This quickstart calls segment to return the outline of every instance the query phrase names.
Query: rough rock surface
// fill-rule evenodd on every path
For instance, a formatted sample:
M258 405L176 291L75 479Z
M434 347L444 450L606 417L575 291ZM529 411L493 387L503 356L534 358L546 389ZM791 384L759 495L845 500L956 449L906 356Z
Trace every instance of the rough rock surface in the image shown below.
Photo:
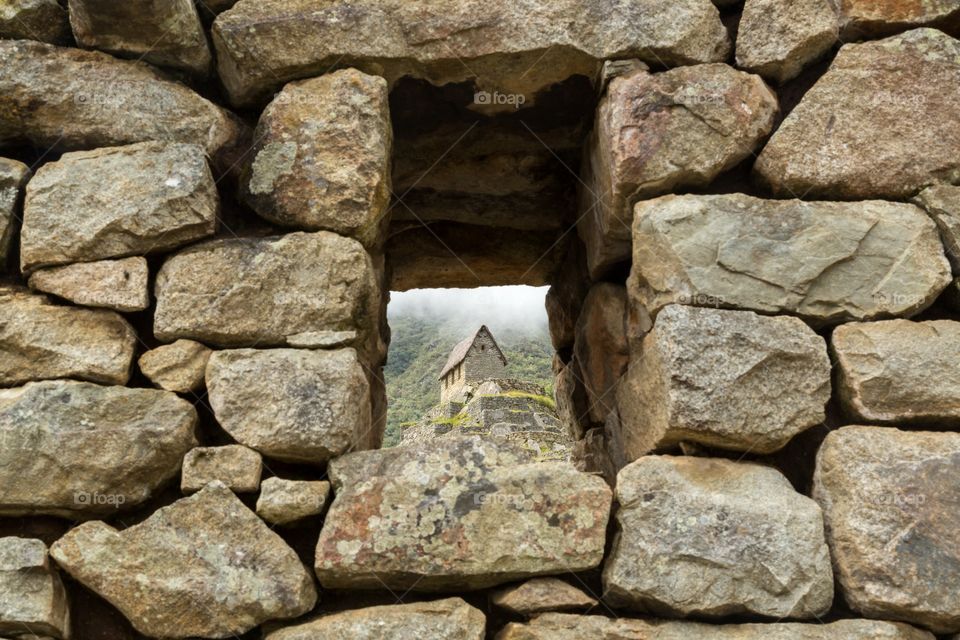
M74 36L81 47L101 50L120 56L142 60L158 66L179 69L203 76L211 69L212 57L194 0L166 0L162 2L130 3L111 0L69 0L70 20Z
M781 83L796 77L806 65L819 59L834 45L838 37L838 16L832 0L746 0L738 31L736 46L736 57L738 66L761 75L768 79Z
M934 29L919 29L884 40L843 46L826 74L809 90L772 137L755 164L755 173L779 195L815 199L905 199L933 184L960 184L960 119L946 117L960 100L960 42Z
M624 452L631 460L652 451L689 441L722 448L768 454L783 447L793 436L825 420L825 406L831 395L831 366L824 340L797 318L763 316L750 312L670 305L661 312L654 327L643 341L642 350L632 355L630 368L616 390L624 443Z
M330 483L326 481L313 481L287 480L272 476L261 483L260 494L256 504L256 512L263 519L271 524L280 525L289 524L310 516L320 515L326 505L330 491Z
M70 618L67 596L60 578L55 569L51 567L46 546L41 540L15 537L0 537L0 633L20 636L25 633L52 636L56 638L70 638Z
M231 151L245 133L243 125L236 117L182 85L168 79L145 64L119 60L103 53L56 47L29 41L0 41L0 143L23 139L45 148L55 144L72 149L106 147L150 140L160 140L198 144L211 156L218 158Z
M0 38L17 40L26 39L52 43L63 41L69 32L67 13L57 0L4 0L0 5Z
M165 251L213 234L216 228L218 200L215 184L202 147L192 144L148 142L131 145L64 154L59 161L43 165L27 185L21 241L21 267L25 272L44 266Z
M51 547L51 555L70 575L119 609L139 632L150 637L174 638L239 636L268 620L296 617L312 609L317 597L313 580L293 550L223 485L215 482L194 495L157 510L143 522L119 532L103 522L89 522L71 530Z
M206 382L210 404L220 425L239 442L269 457L296 462L320 464L354 449L363 448L372 427L369 385L355 351L348 348L330 351L289 349L240 349L214 352L207 365Z
M0 287L0 386L14 386L28 381L55 378L74 378L107 384L125 384L128 380L137 340L134 330L122 317L112 311L87 309L53 304L46 296L35 294L13 287Z
M960 275L960 186L946 185L938 185L925 189L912 201L924 208L927 212L937 223L944 246L955 276Z
M19 218L20 194L30 175L30 169L24 164L13 159L0 158L0 271L4 271L15 238L19 230Z
M913 315L929 306L950 281L949 266L934 222L914 205L873 201L853 203L763 200L740 194L708 196L667 196L637 204L634 228L634 262L628 285L631 295L654 314L665 305L674 303L747 309L768 313L791 313L818 324Z
M150 497L154 491L178 474L183 456L196 444L194 431L197 415L192 405L170 393L156 390L101 386L89 383L59 380L33 383L17 388L0 390L0 485L0 514L13 516L47 514L71 518L84 518L112 515L120 508L134 506Z
M437 601L369 607L329 614L307 623L292 626L267 634L265 640L401 640L484 640L486 621L482 612L456 597Z
M595 423L602 423L615 405L614 387L629 364L629 352L626 332L627 312L627 293L625 287L609 283L598 283L591 288L583 303L581 313L576 325L576 339L574 347L589 405L589 419Z
M167 259L158 274L155 287L157 301L154 322L155 335L164 342L187 337L219 346L282 346L304 334L353 330L369 336L378 317L379 287L371 259L358 242L329 232L298 233L277 237L217 240L191 247Z
M149 273L147 262L143 257L131 257L126 259L78 263L39 270L31 275L28 282L31 289L54 295L80 305L107 308L122 312L131 312L145 310L150 305L148 285Z
M911 0L907 2L878 2L874 0L837 0L840 9L841 35L845 41L872 36L885 35L920 26L951 27L955 32L960 26L960 5L953 0Z
M203 386L206 367L212 352L208 347L192 340L181 339L167 345L163 345L145 352L139 358L138 365L142 373L156 386L162 389L182 393L196 392Z
M212 481L220 481L234 493L255 492L259 489L263 463L259 453L242 445L227 445L216 447L196 447L184 456L181 480L181 492L192 493L200 490Z
M844 620L828 623L795 623L712 625L692 622L658 621L618 618L614 619L597 615L589 616L557 613L542 615L525 624L511 623L497 636L497 640L757 640L935 640L933 635L903 624L863 620Z
M599 603L596 599L587 595L580 589L563 580L551 577L533 578L520 585L497 591L491 595L491 603L511 613L524 616L531 616L550 611L573 611L590 609Z
M582 438L589 422L589 405L583 385L583 378L578 361L574 356L555 377L554 394L557 415L570 440L576 442Z
M743 614L785 618L811 618L824 615L832 606L834 583L820 509L814 501L796 492L785 477L774 469L758 465L711 458L647 456L622 469L617 484L619 534L603 572L605 602L672 617L692 615L714 617Z
M421 444L346 455L331 462L328 471L336 496L325 520L316 551L316 573L322 585L328 588L414 589L424 591L483 588L527 577L585 570L596 567L602 560L606 526L610 507L610 490L601 478L577 472L570 464L561 462L535 463L533 454L522 448L472 437L438 439Z
M259 215L280 225L309 230L330 230L359 240L367 246L380 245L389 220L386 215L390 199L390 172L392 137L386 80L348 69L307 80L288 84L274 99L262 114L254 137L257 143L250 155L252 162L243 179L244 197Z
M830 433L824 441L817 458L813 497L822 505L833 560L846 603L865 616L911 622L939 633L960 632L960 594L955 587L960 581L960 514L955 506L960 500L960 433L906 432L891 428L851 426Z
M772 129L778 109L777 99L761 78L722 64L709 64L675 69L654 75L642 69L612 80L597 110L596 123L585 151L584 185L581 191L578 230L586 245L590 272L595 279L616 263L629 259L633 205L640 199L665 194L676 188L705 186L721 173L747 158Z
M893 425L922 424L933 426L960 426L960 322L945 320L914 322L905 319L871 323L853 323L842 325L833 332L831 341L837 364L839 397L843 407L853 420Z
M576 74L592 77L605 58L640 58L652 63L672 65L722 61L728 54L731 43L717 11L709 0L678 0L665 4L656 0L640 0L627 4L610 0L585 5L577 0L515 2L478 0L440 1L427 5L411 4L406 0L338 0L319 6L312 0L242 0L215 20L212 36L217 52L219 73L234 104L257 102L288 80L322 74L343 60L366 72L384 76L391 84L402 76L416 76L438 85L478 78L477 89L509 95L522 94L530 105L539 90Z

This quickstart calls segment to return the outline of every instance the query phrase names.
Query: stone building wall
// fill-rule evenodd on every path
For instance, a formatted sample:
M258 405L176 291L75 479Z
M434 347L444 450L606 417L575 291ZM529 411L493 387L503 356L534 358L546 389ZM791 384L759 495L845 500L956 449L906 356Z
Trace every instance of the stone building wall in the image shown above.
M494 339L486 333L480 333L471 347L463 363L464 369L463 379L467 383L476 383L484 380L502 378L506 371L506 367Z

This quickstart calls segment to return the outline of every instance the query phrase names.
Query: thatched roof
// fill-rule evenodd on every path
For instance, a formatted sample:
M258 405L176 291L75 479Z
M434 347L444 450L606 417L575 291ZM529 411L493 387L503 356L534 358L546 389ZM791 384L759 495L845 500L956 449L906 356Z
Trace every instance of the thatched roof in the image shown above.
M452 350L437 380L442 380L450 371L463 362L470 349L480 335L484 333L489 337L497 353L504 364L507 365L507 360L492 334L486 326L482 325L473 335L458 343Z

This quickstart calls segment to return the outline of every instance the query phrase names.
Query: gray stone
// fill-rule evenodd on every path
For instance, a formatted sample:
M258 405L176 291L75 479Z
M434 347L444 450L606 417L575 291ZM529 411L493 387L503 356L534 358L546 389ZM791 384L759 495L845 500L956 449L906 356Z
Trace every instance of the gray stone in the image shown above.
M203 386L206 367L213 350L200 343L184 338L167 345L163 345L145 352L139 357L138 364L141 371L156 387L184 394L198 391Z
M830 67L782 123L759 156L753 168L759 180L769 186L776 195L795 198L851 200L881 198L895 200L909 198L930 185L960 183L960 119L951 117L960 98L960 42L935 29L918 29L886 40L844 45Z
M238 636L269 620L297 617L313 609L317 596L313 580L293 550L221 483L214 482L196 494L159 509L143 522L120 531L102 522L88 522L71 530L51 547L51 555L70 575L121 611L140 634L159 638L222 637Z
M26 272L44 266L165 251L213 234L216 228L218 201L216 187L202 147L191 144L148 142L125 146L64 154L60 160L41 167L27 186L21 240L21 268Z
M549 577L532 579L520 585L496 591L490 596L492 604L511 613L528 617L551 611L573 611L590 609L598 605L598 601L584 593L581 589L557 578Z
M46 545L41 540L15 537L1 537L0 542L0 633L15 635L22 638L25 633L51 636L57 638L70 638L70 616L66 592L57 571L50 564Z
M287 349L240 349L214 352L207 365L206 382L210 404L219 424L237 441L269 457L287 461L320 464L352 450L364 448L372 429L369 386L355 351L348 348L330 351Z
M111 311L55 305L44 295L33 294L17 287L0 287L0 386L14 386L28 381L57 378L74 378L107 384L124 384L128 381L137 340L135 331L121 316Z
M837 11L833 4L835 0L746 0L736 40L736 57L738 66L761 75L768 79L782 83L797 76L804 67L822 57L838 40L838 20Z
M591 288L583 303L581 313L576 325L576 339L574 348L588 402L589 420L601 424L616 405L614 387L627 368L630 357L627 338L627 293L625 287L608 283L598 283Z
M142 311L150 306L148 285L149 271L146 260L142 257L131 257L125 259L78 263L42 269L31 274L28 283L30 288L60 297L79 305L106 308L122 312Z
M457 597L443 600L406 604L385 605L328 614L309 622L284 628L267 634L265 640L401 640L484 640L486 621L482 612Z
M837 367L838 395L844 409L853 420L894 425L960 426L960 322L945 320L914 322L905 319L870 323L853 323L842 325L833 332L831 341Z
M720 174L747 159L772 130L778 109L777 98L760 77L743 72L723 64L710 64L675 69L655 75L643 70L612 80L597 110L596 123L586 148L584 174L578 215L578 232L586 245L590 273L595 280L618 262L629 260L633 205L639 200L668 193L675 189L706 186Z
M735 615L753 615L777 618L814 618L826 614L832 606L834 585L821 510L814 501L796 492L777 470L759 465L707 458L647 456L625 467L618 476L616 494L621 507L616 516L621 529L604 567L604 600L612 604L671 617L696 616L714 618Z
M937 224L954 276L960 276L960 186L946 185L939 185L925 189L912 201L923 207Z
M912 315L931 305L950 280L950 271L934 222L914 205L873 201L853 203L763 200L740 194L710 196L667 196L637 204L634 228L634 261L628 285L631 297L655 315L663 306L675 303L754 310L759 312L795 314L816 324Z
M69 33L67 13L57 0L1 0L0 5L0 38L17 40L26 39L52 43L63 41Z
M770 454L786 445L793 436L825 420L825 406L831 395L831 367L825 341L796 317L768 317L749 312L670 305L661 312L652 331L646 336L641 350L632 354L630 368L618 386L617 397L625 454L630 461L650 452L689 441L726 449Z
M387 212L390 199L392 135L386 83L382 78L347 69L309 80L288 84L262 113L254 138L257 142L251 155L252 160L242 182L245 199L260 216L283 226L312 230L327 230L358 239L367 246L382 245L389 218Z
M271 524L282 525L293 523L308 517L319 515L326 505L330 491L330 483L326 481L311 481L287 480L272 476L261 483L260 494L256 504L256 512L263 519Z
M522 448L476 437L441 438L416 445L349 454L331 462L328 471L336 496L325 520L316 551L316 573L322 585L327 588L392 589L430 591L479 589L528 577L588 570L602 561L611 492L602 479L578 472L565 462L533 462L534 454Z
M212 481L220 481L234 493L255 492L259 489L263 463L259 453L241 445L227 445L215 447L198 447L191 450L184 456L180 488L183 493L192 493L200 490Z
M166 0L162 2L147 2L131 3L112 0L68 0L72 30L80 47L102 50L115 55L142 60L161 67L169 67L201 75L208 74L212 63L212 57L194 0Z
M910 622L940 633L960 632L960 553L960 530L956 505L960 499L960 433L906 432L891 428L851 426L829 433L819 450L812 494L823 508L829 544L842 593L849 607L865 616Z
M627 4L611 0L586 5L576 0L533 1L522 3L475 0L445 0L421 6L402 0L338 0L319 6L312 0L276 0L264 3L247 0L218 16L212 33L218 59L219 74L234 104L258 102L288 80L319 75L344 61L368 73L384 76L391 83L403 76L421 77L437 85L477 79L477 90L490 92L492 98L474 108L487 112L514 110L520 94L530 106L540 90L577 74L592 78L607 58L639 58L652 63L676 65L725 60L730 50L729 38L715 7L707 0L677 0L666 4L655 0L638 0ZM515 97L512 104L493 104L492 93Z
M0 390L0 512L3 516L54 515L74 519L109 516L147 500L160 488L178 475L183 457L196 443L194 430L198 415L192 405L171 393L156 390L101 386L89 383L60 380L33 383L17 388Z
M0 272L4 271L14 244L14 240L19 232L20 204L22 190L30 175L30 169L25 165L15 160L0 158Z

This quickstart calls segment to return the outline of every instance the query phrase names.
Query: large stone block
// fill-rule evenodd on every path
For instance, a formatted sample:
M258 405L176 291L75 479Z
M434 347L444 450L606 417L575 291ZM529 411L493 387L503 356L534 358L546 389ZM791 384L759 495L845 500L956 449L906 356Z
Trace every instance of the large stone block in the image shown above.
M155 638L220 638L238 636L269 620L295 617L312 610L318 596L312 578L292 549L222 484L214 482L196 494L159 509L143 522L120 531L102 522L88 522L71 530L51 547L51 555L71 576L119 609L138 632Z
M329 614L312 621L278 630L266 635L264 640L370 640L403 639L407 638L421 640L483 640L485 636L486 620L484 614L458 597L430 602L377 606Z
M956 31L960 26L960 6L953 0L911 0L907 2L878 2L874 0L839 0L841 34L844 41L848 41L891 34L907 29L924 26L929 26Z
M41 540L15 537L1 537L0 542L0 633L20 636L27 634L57 638L69 638L71 629L67 595L58 573L50 564L46 545Z
M755 313L672 305L662 310L652 331L644 339L641 351L632 354L630 367L618 386L617 397L625 455L631 460L652 451L689 441L732 450L771 453L783 447L793 436L825 420L825 406L831 395L831 366L824 340L797 318L761 316Z
M0 272L5 270L14 242L19 230L21 193L30 175L30 170L25 164L11 159L0 158Z
M192 405L171 393L156 390L101 386L89 383L59 380L33 383L17 388L0 390L0 515L16 516L49 514L74 519L108 516L143 502L179 473L182 458L196 443L194 430L198 415Z
M331 461L328 471L336 496L325 520L316 551L316 571L322 585L328 588L392 589L434 591L483 588L527 577L592 569L602 561L611 494L603 479L576 471L569 463L535 462L533 453L520 447L474 437L441 438L421 444L351 454Z
M598 283L591 288L583 303L581 313L576 326L576 339L574 348L588 402L589 418L592 423L602 423L616 404L614 389L617 382L628 366L630 357L627 338L627 293L625 287L609 283Z
M0 143L26 140L44 148L56 145L71 149L89 149L153 140L199 144L216 161L224 161L245 134L245 127L238 118L183 85L168 79L148 65L116 59L103 53L58 47L27 41L0 41Z
M667 196L637 204L634 228L634 262L628 285L631 295L655 315L663 306L675 303L745 309L768 313L794 314L816 324L912 315L928 307L950 282L950 269L934 222L914 205L873 201L850 203L764 200L740 194L708 196Z
M149 268L145 258L138 256L115 260L107 260L91 262L82 262L42 269L31 274L28 283L30 288L60 297L79 305L106 308L122 312L140 311L149 307Z
M74 378L106 384L124 384L128 381L137 341L136 331L120 315L110 311L55 305L44 295L33 294L18 288L0 286L0 386L14 386L28 381L57 378Z
M785 477L773 468L710 458L647 456L627 466L618 475L617 486L619 534L604 569L605 602L671 617L697 616L712 618L743 614L778 618L812 618L824 615L832 606L834 583L820 509L814 501L796 492Z
M782 83L797 76L805 66L825 55L838 39L838 16L833 0L747 0L738 29L736 56L738 66L759 74L769 79Z
M777 98L760 77L743 72L721 63L673 69L664 73L652 74L643 69L612 79L598 108L595 125L585 151L583 184L580 191L578 231L586 246L590 271L595 280L616 263L629 260L633 206L638 200L668 193L677 188L701 187L750 156L756 147L771 132L778 109Z
M202 147L192 144L147 142L131 145L64 154L59 161L43 165L27 185L21 239L21 268L26 272L45 266L90 261L141 254L161 252L213 234L217 225L218 193Z
M254 136L257 142L251 155L252 161L243 178L243 194L249 204L263 217L280 225L309 230L327 230L358 239L368 247L382 244L389 219L387 215L391 185L390 174L392 136L386 80L349 69L308 80L288 84L265 109Z
M5 0L0 6L0 38L17 40L22 39L36 40L51 43L59 42L65 39L69 33L67 13L57 0Z
M375 351L381 351L379 331L379 282L370 257L359 242L328 232L306 233L299 232L277 237L216 240L191 247L167 259L157 275L154 332L163 342L185 337L224 347L258 346L263 347L311 343L335 336L339 342L368 346L366 341L377 344Z
M960 551L960 522L957 507L960 496L960 433L905 432L893 428L848 426L828 434L818 454L812 495L823 508L828 541L844 599L851 608L869 617L907 621L943 634L960 631Z
M214 352L207 365L206 382L210 403L219 424L239 442L269 457L290 461L319 464L352 450L363 448L372 427L369 385L354 349L324 350L275 349L264 350L239 349Z
M853 323L842 325L833 332L831 342L837 365L839 398L846 412L856 421L890 424L924 424L932 426L960 426L960 322L945 320L914 322L905 319L870 323Z
M576 74L592 77L605 58L636 57L658 64L687 64L725 60L730 49L729 38L715 7L707 0L678 0L670 3L642 0L626 3L607 0L586 5L576 0L510 2L503 0L445 0L416 4L403 0L338 0L318 6L313 0L242 0L217 18L212 29L220 76L234 104L248 104L262 99L288 80L319 75L344 61L364 71L386 77L391 83L402 76L415 76L439 85L479 78L477 89L508 95L523 94L529 106L538 91ZM491 99L487 109L514 110L513 104L495 104Z
M960 100L960 42L934 29L919 29L884 40L843 46L826 74L809 90L772 137L755 164L755 172L776 194L795 198L852 200L875 198L900 199L910 197L931 184L960 184L960 119L950 116Z

